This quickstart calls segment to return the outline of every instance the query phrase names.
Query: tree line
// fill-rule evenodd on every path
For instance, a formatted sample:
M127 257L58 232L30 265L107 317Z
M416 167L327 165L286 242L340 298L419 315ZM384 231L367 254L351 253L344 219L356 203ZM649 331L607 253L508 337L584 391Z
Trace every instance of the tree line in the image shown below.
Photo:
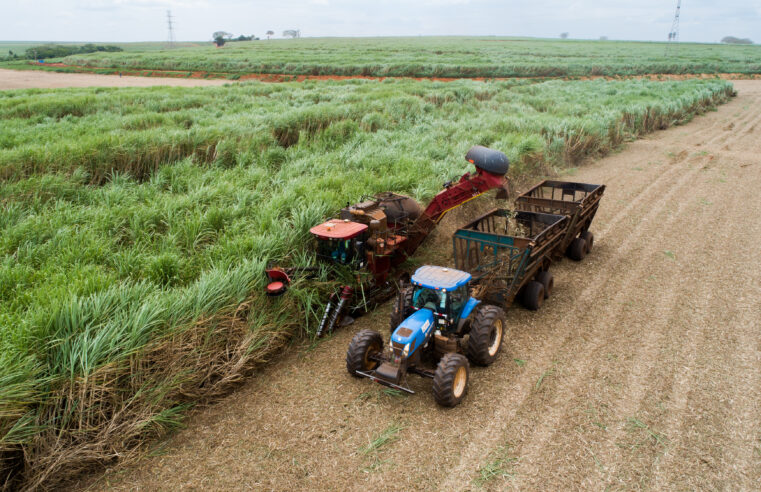
M11 60L28 59L32 60L41 59L59 58L75 54L80 54L98 52L119 52L124 50L121 47L113 45L97 45L90 43L82 45L67 45L47 44L28 48L23 54L14 53L11 49L3 60Z

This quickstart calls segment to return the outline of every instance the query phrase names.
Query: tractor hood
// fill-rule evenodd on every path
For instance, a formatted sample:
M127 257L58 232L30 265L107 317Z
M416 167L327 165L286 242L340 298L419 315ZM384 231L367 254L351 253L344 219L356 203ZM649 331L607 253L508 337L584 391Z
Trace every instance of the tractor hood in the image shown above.
M410 344L409 353L412 353L425 342L428 335L434 328L434 313L429 309L420 309L411 315L400 324L394 332L391 338L393 344L405 345Z

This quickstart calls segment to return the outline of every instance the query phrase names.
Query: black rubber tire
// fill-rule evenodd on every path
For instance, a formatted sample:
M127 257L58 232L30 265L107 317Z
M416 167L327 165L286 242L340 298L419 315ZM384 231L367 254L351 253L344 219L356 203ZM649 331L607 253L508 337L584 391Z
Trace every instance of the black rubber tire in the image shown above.
M544 299L544 287L542 283L535 281L531 281L526 285L523 296L523 305L530 310L537 310L542 306Z
M346 354L346 364L347 370L352 376L359 377L355 371L369 371L374 369L379 365L377 361L368 360L368 356L374 353L379 354L383 352L383 340L381 334L373 330L365 329L360 331L353 337Z
M552 274L548 271L543 271L536 275L536 281L540 283L544 286L544 298L547 299L551 294L554 288L554 278Z
M569 258L575 261L579 261L583 260L586 255L586 244L583 238L575 238L571 243L568 248L566 253Z
M389 324L389 334L391 335L401 323L408 315L406 311L412 304L412 299L413 291L412 287L407 287L398 293L393 306ZM403 296L403 309L399 309L399 296Z
M588 254L592 251L594 243L594 236L592 232L588 230L583 232L582 232L580 236L586 243L586 254Z
M466 351L467 356L474 364L482 366L487 366L493 363L496 359L501 348L506 330L506 320L504 311L500 308L496 306L489 305L483 307L478 310L471 325Z
M434 377L433 384L433 390L434 398L438 404L447 407L453 407L460 403L467 393L470 370L468 360L465 356L455 353L447 353L442 358L437 366ZM460 379L464 375L465 378L464 385ZM464 374L460 371L464 368Z

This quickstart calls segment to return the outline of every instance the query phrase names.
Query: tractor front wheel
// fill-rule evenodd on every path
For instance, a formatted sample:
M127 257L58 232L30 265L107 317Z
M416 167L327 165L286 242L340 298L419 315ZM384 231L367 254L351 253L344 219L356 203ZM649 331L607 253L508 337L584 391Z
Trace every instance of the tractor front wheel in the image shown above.
M469 359L478 365L487 366L495 361L501 347L504 337L506 325L506 321L504 311L496 306L485 306L478 310L472 324L468 340L466 352Z
M467 392L467 388L469 380L469 364L467 358L461 354L453 353L448 353L443 356L436 369L433 384L433 392L436 402L442 406L453 407L460 403Z
M375 358L381 355L383 351L383 340L381 334L372 330L365 329L360 331L355 335L350 343L346 356L346 365L348 372L353 376L360 377L356 371L369 371L375 369L379 363Z

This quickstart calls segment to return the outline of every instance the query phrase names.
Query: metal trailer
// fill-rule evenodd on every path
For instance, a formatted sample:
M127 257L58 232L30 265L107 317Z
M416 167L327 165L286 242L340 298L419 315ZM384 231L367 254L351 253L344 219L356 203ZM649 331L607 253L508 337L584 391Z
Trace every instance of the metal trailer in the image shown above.
M577 261L582 260L592 249L594 237L589 228L598 208L605 189L605 185L588 184L584 183L544 180L516 198L515 205L516 209L524 211L563 215L569 217L569 222L565 236L552 255L557 259L561 258L564 254Z
M456 231L453 238L455 268L469 272L473 275L474 295L488 303L509 307L519 294L525 306L533 310L539 309L552 290L554 282L549 270L554 254L567 236L570 220L566 215L550 214L535 212L494 209Z

